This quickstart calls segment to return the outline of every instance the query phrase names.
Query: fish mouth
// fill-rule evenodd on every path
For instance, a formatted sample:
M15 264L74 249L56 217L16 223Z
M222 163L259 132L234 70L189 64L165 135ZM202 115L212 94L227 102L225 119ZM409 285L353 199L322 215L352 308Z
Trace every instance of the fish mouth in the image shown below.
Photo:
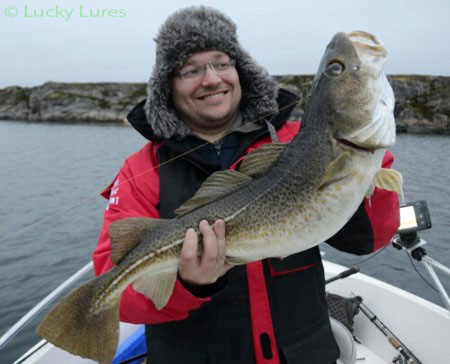
M371 53L379 56L386 57L387 55L387 51L382 42L375 36L367 32L363 31L355 30L356 31L347 32L346 34L352 42L355 48L360 51L364 50Z
M375 149L373 147L369 147L356 144L348 140L339 138L335 138L339 145L345 149L346 150L350 150L362 152L367 153L371 153L373 154Z
M352 43L359 57L364 64L371 64L380 70L382 69L387 57L387 51L382 42L375 36L367 32L356 30L355 31L347 32L346 35Z

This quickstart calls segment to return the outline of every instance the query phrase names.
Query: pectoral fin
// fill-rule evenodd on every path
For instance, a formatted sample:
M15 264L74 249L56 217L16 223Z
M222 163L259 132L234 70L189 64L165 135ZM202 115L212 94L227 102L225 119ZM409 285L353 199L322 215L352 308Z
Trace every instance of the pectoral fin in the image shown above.
M366 195L367 198L370 198L375 188L376 187L390 191L395 192L403 199L403 180L401 174L397 171L392 169L382 168L376 175L373 182Z
M348 172L345 167L351 156L349 152L343 152L334 160L330 163L325 173L322 178L321 182L319 185L319 189L322 189L326 187L339 181L348 176Z

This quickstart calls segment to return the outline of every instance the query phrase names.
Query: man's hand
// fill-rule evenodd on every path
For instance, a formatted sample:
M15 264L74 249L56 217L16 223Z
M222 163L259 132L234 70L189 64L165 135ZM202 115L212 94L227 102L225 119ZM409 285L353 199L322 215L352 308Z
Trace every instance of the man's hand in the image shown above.
M225 262L225 248L226 244L225 233L225 222L222 220L217 220L212 228L206 220L202 220L198 226L203 238L203 253L199 258L198 253L198 246L199 240L196 231L192 228L187 230L181 252L179 270L179 277L188 284L198 285L207 284L212 284L234 266Z

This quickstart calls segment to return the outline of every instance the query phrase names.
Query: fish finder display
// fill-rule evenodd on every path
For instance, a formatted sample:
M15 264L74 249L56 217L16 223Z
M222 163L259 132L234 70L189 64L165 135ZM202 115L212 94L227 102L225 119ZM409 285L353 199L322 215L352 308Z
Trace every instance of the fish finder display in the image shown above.
M400 208L400 225L399 230L409 229L418 227L415 211L413 206L406 206L402 208Z
M400 207L400 226L397 233L403 234L431 228L431 221L426 201L421 200L409 203Z

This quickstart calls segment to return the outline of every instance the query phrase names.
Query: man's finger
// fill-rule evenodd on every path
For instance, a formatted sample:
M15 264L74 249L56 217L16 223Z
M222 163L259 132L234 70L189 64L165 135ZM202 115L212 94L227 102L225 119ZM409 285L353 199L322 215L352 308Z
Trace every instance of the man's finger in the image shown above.
M187 268L194 268L198 263L197 259L198 241L198 235L194 229L190 228L186 232L181 252L180 259L180 269Z
M217 237L213 229L206 220L202 220L199 226L200 231L203 237L203 252L200 264L206 268L216 264L217 261L218 251Z
M226 242L225 235L226 235L225 224L224 220L220 219L215 222L213 229L217 238L218 254L217 252L218 258L218 260L223 262L225 259Z

